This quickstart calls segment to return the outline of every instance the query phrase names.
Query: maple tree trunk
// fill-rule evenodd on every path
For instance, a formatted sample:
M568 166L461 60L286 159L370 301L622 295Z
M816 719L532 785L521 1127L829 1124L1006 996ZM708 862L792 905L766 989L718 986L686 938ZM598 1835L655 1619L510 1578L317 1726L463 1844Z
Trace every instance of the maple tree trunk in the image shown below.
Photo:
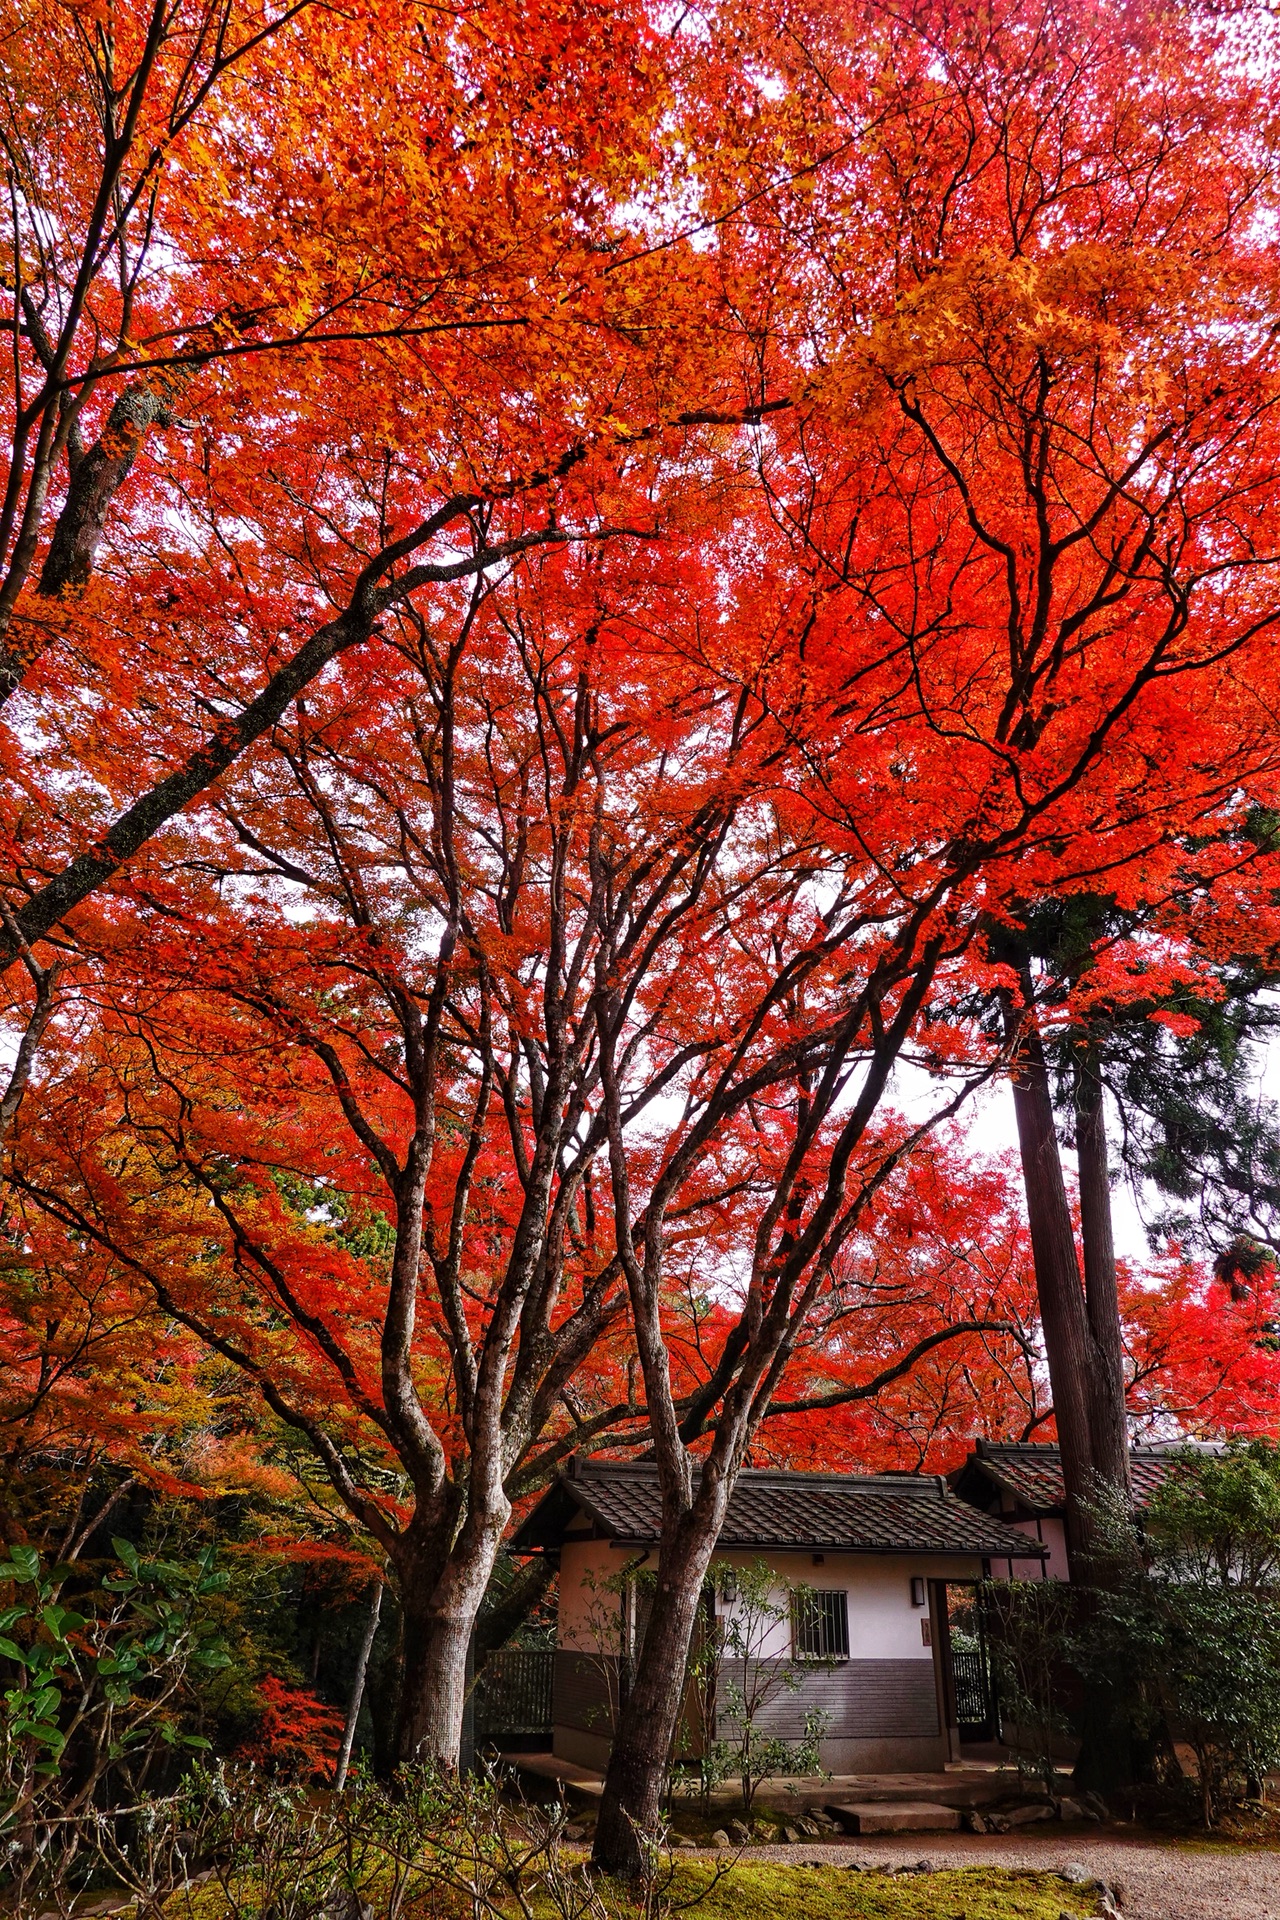
M119 489L131 471L149 429L156 424L168 424L170 410L182 379L175 371L167 370L130 381L115 399L100 439L73 461L65 503L58 515L36 589L42 597L56 597L85 585L91 577L109 511ZM0 696L7 696L15 683L12 663L0 661Z
M657 1830L659 1809L672 1743L683 1703L688 1658L705 1577L720 1532L722 1500L714 1514L695 1512L660 1560L652 1609L628 1694L620 1709L608 1763L593 1850L593 1864L607 1872L633 1879L643 1871L647 1842Z
M491 1605L477 1631L477 1653L488 1653L503 1647L515 1631L522 1626L536 1606L542 1601L551 1585L557 1570L555 1561L549 1556L542 1556L528 1562L521 1570L496 1605Z
M435 1763L451 1771L458 1769L467 1689L468 1650L493 1568L507 1515L501 1517L469 1515L454 1545L433 1580L426 1555L401 1573L403 1658L395 1740L396 1764Z

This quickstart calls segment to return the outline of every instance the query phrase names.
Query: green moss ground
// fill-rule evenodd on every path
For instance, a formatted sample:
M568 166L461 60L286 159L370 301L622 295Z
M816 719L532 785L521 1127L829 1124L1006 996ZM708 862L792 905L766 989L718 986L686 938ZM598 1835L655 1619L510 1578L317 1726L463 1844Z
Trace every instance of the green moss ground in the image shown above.
M690 1920L814 1920L1058 1920L1061 1914L1093 1915L1097 1909L1095 1893L1068 1885L1055 1875L970 1867L909 1876L854 1872L834 1867L809 1868L741 1862L691 1910ZM709 1882L711 1870L691 1865L680 1867L677 1900Z
M1058 1920L1062 1917L1097 1913L1094 1892L1073 1887L1055 1875L979 1867L901 1875L823 1867L738 1863L713 1886L713 1868L702 1863L679 1863L668 1895L674 1916L695 1920ZM227 1904L215 1888L206 1885L166 1902L166 1920L227 1920ZM467 1905L462 1896L437 1892L421 1901L409 1901L408 1920L466 1920ZM634 1911L625 1890L614 1885L606 1888L606 1907L615 1920L625 1920ZM369 1894L376 1913L377 1897Z

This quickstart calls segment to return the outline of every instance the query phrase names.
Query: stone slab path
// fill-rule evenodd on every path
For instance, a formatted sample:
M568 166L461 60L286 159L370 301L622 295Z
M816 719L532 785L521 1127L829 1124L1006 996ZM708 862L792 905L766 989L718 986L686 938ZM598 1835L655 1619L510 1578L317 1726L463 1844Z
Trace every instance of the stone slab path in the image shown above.
M1013 1833L1002 1836L939 1835L879 1836L873 1839L746 1849L742 1859L783 1862L901 1864L927 1858L934 1866L992 1865L1052 1872L1075 1862L1086 1866L1094 1877L1121 1889L1125 1920L1280 1920L1280 1851L1238 1848L1212 1849L1165 1844L1146 1838L1129 1839L1112 1831L1076 1830L1051 1834Z

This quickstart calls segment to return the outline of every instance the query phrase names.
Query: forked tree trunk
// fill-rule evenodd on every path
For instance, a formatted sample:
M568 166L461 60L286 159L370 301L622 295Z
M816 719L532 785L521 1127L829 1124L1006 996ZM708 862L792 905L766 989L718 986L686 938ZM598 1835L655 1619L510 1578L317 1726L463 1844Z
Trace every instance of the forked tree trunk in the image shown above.
M1040 1311L1063 1468L1067 1515L1067 1546L1073 1579L1087 1581L1095 1547L1092 1507L1097 1495L1099 1467L1094 1441L1092 1372L1101 1359L1090 1328L1059 1149L1047 1065L1038 1029L1028 1011L1020 1021L1013 1093Z
M620 1710L610 1753L594 1843L593 1863L608 1872L632 1879L643 1871L646 1849L657 1832L660 1802L673 1738L683 1703L689 1654L705 1578L719 1534L725 1500L719 1500L713 1513L694 1512L682 1525L673 1544L660 1557L652 1608L628 1694Z
M1068 1559L1073 1583L1079 1583L1077 1631L1088 1632L1089 1589L1108 1586L1124 1578L1129 1561L1123 1537L1104 1522L1101 1509L1127 1510L1131 1501L1122 1342L1111 1225L1110 1191L1101 1082L1087 1061L1077 1075L1077 1137L1086 1279L1082 1287L1057 1135L1047 1065L1039 1032L1029 1012L1020 1023L1014 1095L1039 1302L1061 1455L1066 1503ZM1079 1785L1108 1791L1133 1778L1134 1758L1131 1730L1106 1691L1086 1686L1081 1705L1081 1743L1073 1775ZM1030 981L1024 981L1024 1005L1031 1008Z
M468 1651L510 1509L500 1515L469 1516L434 1580L425 1556L399 1569L402 1615L402 1667L395 1742L396 1764L434 1764L455 1772L459 1764L468 1680Z

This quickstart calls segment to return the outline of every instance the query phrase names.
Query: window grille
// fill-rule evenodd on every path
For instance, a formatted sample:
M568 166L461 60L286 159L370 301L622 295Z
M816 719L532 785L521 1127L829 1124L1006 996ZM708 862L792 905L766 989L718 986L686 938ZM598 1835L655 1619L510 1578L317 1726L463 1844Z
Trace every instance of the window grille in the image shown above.
M847 1592L804 1589L792 1596L792 1640L794 1656L799 1659L832 1660L848 1660L849 1654Z

